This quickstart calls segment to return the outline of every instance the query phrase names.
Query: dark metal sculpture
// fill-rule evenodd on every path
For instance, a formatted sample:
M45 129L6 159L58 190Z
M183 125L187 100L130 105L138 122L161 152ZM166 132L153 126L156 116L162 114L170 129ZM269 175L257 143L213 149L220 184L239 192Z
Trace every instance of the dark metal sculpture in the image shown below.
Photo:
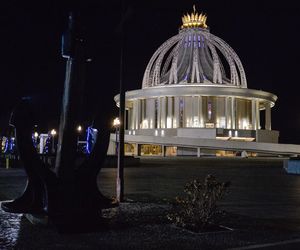
M48 216L50 220L55 225L62 231L75 231L93 230L102 225L104 221L101 217L101 209L114 206L111 200L103 196L99 190L96 181L97 175L104 161L106 156L110 133L110 126L107 118L103 113L100 119L96 119L94 126L99 132L98 138L92 152L87 160L82 164L76 167L76 150L77 142L76 127L78 123L78 112L80 103L81 93L84 82L80 80L80 67L86 59L84 53L84 41L81 37L74 19L74 15L70 14L69 19L69 27L67 32L63 38L63 57L67 58L66 74L59 132L59 138L56 158L55 171L53 171L45 164L40 160L33 145L31 137L33 124L32 111L31 105L29 100L25 99L17 106L12 115L10 123L14 125L16 129L16 134L17 144L24 167L28 177L27 185L22 196L11 202L2 202L2 209L7 212L16 213L44 214Z

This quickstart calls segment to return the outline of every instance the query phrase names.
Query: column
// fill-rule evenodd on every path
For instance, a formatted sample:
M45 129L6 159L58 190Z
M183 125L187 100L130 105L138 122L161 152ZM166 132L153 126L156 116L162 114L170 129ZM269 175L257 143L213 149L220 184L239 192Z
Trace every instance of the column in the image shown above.
M178 128L179 126L179 107L180 103L179 101L179 97L174 97L174 111L173 124L173 128Z
M138 98L136 101L137 105L137 109L136 124L136 129L139 129L140 128L140 124L141 110L141 102Z
M161 128L161 98L158 97L157 100L157 128Z
M192 127L193 115L193 106L192 97L191 97L187 96L189 97L184 97L184 105L183 109L184 113L184 123L183 127Z
M129 110L128 108L127 110L125 106L124 119L124 130L128 130L129 128L129 120L127 119Z
M257 100L256 103L256 126L257 130L261 128L260 123L260 113L259 100Z
M199 146L197 149L197 157L201 157L201 150Z
M204 125L203 112L202 108L203 110L202 105L202 96L199 96L198 101L199 106L198 111L199 111L198 115L199 119L199 127L202 127L203 129Z
M148 122L148 128L152 129L155 128L155 99L151 98L152 99L146 99L146 118Z
M235 105L236 107L235 102L235 97L231 97L231 129L235 129L236 127L235 128L236 123L235 118Z
M167 101L168 99L167 104L168 102L167 109L167 124L166 124L167 126L165 127L169 128L173 128L173 97L167 97Z
M132 128L132 108L128 108L128 130L131 130Z
M133 107L132 122L132 129L137 129L137 123L138 111L137 104L137 100L134 100L133 103Z
M140 127L144 129L145 127L144 121L145 119L145 99L141 99L140 102L141 117L140 122Z
M167 104L166 106L167 102L166 104L167 100L165 99L168 97L164 97L160 98L161 100L161 128L166 128L166 108Z
M225 128L229 128L229 119L228 104L228 99L230 98L226 97L225 98L225 115L224 113L225 117Z
M256 130L257 128L257 120L256 122L257 117L256 112L257 112L256 105L256 101L257 100L253 99L251 101L251 110L252 108L251 114L252 126L252 130Z
M267 130L271 130L271 107L269 102L268 101L265 105L265 129Z
M200 121L199 118L199 98L198 96L194 96L193 99L193 127L194 127L198 128L199 126Z

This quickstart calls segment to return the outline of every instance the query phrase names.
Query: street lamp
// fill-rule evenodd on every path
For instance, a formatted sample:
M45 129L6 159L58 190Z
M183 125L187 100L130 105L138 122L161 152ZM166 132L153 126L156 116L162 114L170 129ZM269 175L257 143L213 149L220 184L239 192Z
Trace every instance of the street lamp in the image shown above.
M55 129L52 129L50 132L50 133L52 137L52 153L55 153L55 149L54 144L55 136L57 133Z
M34 145L36 149L37 148L38 142L38 136L39 136L38 132L34 132L33 137L34 141Z
M77 151L80 152L79 143L80 139L80 135L82 131L82 129L83 129L81 125L80 124L77 128L78 135L77 136Z
M34 132L34 138L37 139L39 135L38 132Z
M120 125L120 120L118 117L114 119L113 122L113 126L115 129L116 138L115 139L116 145L115 150L115 154L118 155L118 132Z

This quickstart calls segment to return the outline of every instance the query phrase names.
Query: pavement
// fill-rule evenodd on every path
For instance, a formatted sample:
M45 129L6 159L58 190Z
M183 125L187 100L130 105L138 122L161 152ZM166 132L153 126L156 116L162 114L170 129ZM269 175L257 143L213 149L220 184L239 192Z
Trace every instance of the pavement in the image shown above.
M0 209L0 249L300 249L300 176L286 174L283 169L282 158L259 158L253 159L231 158L204 158L200 159L190 158L142 158L140 167L129 167L125 169L125 197L132 202L123 203L120 207L105 211L111 222L109 228L101 232L82 234L60 234L51 226L46 227L33 225L28 222L23 215L6 213ZM187 181L197 178L202 179L208 174L213 174L221 181L231 181L230 192L221 204L222 209L227 211L228 215L222 224L235 230L197 234L174 226L166 219L166 215L171 208L170 202L177 196L181 196L184 185ZM22 169L0 169L0 201L12 199L20 195L26 182L26 175ZM103 168L98 177L98 184L103 193L109 196L115 196L115 186L116 168Z

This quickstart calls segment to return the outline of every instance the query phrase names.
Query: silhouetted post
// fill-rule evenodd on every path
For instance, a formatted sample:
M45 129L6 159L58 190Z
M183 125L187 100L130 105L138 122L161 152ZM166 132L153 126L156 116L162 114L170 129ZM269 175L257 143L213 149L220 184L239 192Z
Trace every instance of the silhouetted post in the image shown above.
M67 182L73 182L75 177L74 174L74 166L77 150L77 134L76 136L78 121L78 115L80 108L80 101L82 94L83 83L80 77L80 68L85 61L84 54L84 42L78 29L78 20L75 20L75 16L72 12L69 16L69 27L63 37L62 50L62 56L67 59L66 68L66 74L65 78L63 102L60 120L60 127L59 127L56 162L55 166L55 170L59 178Z
M124 26L122 23L121 29L121 33L120 64L120 101L119 118L120 122L119 131L118 152L118 162L117 183L117 200L121 203L124 199L124 143L125 117L124 115L125 111L125 93L123 83L123 73L124 69L123 65L124 43L124 32L123 30Z
M120 103L119 116L120 124L119 129L118 160L117 183L117 198L118 202L122 202L124 199L124 148L125 116L125 91L123 82L124 68L123 59L124 61L124 50L125 40L126 30L125 32L126 24L126 20L129 17L131 9L127 7L126 13L124 13L124 5L121 1L121 7L122 17L119 29L120 29L120 79L119 77L120 83L120 100L119 98Z

